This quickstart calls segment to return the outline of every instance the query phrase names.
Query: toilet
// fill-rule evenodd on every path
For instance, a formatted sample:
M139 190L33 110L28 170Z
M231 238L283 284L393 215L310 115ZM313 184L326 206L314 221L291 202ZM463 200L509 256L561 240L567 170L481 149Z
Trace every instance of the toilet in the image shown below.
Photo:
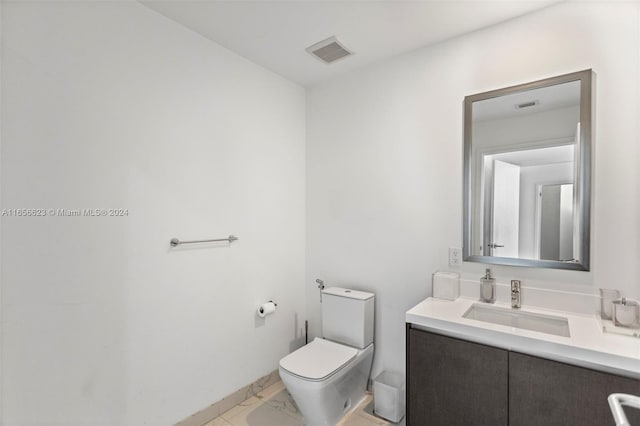
M280 360L279 371L281 379L301 411L307 426L334 425L352 408L356 407L364 397L372 364L374 349L373 341L374 331L374 294L360 291L336 287L322 289L322 320L323 338L318 338Z

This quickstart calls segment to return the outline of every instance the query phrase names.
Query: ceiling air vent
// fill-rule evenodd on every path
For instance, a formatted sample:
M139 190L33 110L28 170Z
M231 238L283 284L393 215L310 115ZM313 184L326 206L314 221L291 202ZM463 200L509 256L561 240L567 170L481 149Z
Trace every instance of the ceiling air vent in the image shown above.
M539 104L539 101L537 100L532 100L534 101L523 102L525 103L516 104L515 107L517 109L522 109L531 107L535 106Z
M353 53L345 48L334 36L313 45L307 48L306 51L323 62L329 64L334 62L342 58L352 55Z

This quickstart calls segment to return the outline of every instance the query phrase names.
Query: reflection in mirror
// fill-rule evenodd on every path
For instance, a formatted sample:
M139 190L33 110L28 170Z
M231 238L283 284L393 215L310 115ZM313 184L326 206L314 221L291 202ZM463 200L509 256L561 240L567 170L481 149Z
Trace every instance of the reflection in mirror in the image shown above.
M527 84L465 97L465 215L464 260L513 265L589 270L589 239L591 88L591 71L589 70Z
M542 185L538 196L539 214L537 223L539 229L536 233L538 250L536 251L539 259L563 261L570 261L574 260L573 233L573 183L553 185Z

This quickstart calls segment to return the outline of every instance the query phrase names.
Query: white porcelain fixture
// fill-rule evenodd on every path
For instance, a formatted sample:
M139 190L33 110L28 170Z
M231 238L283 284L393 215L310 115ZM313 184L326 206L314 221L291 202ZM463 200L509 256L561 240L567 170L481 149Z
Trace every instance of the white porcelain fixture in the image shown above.
M508 309L476 303L471 306L462 316L465 318L529 330L560 336L570 337L569 325L567 318L557 316L535 313L512 309Z
M322 322L324 338L319 338L283 358L280 362L279 371L282 381L292 396L305 419L305 423L310 426L335 425L351 408L356 406L364 398L373 358L374 294L365 292L335 287L322 290Z

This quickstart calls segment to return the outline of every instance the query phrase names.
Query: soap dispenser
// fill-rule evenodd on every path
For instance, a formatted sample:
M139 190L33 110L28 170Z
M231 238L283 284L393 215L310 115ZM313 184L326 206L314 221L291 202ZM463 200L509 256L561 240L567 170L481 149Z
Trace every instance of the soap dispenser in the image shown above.
M485 276L480 279L480 291L481 301L488 303L495 303L495 279L491 275L491 270L487 267Z

